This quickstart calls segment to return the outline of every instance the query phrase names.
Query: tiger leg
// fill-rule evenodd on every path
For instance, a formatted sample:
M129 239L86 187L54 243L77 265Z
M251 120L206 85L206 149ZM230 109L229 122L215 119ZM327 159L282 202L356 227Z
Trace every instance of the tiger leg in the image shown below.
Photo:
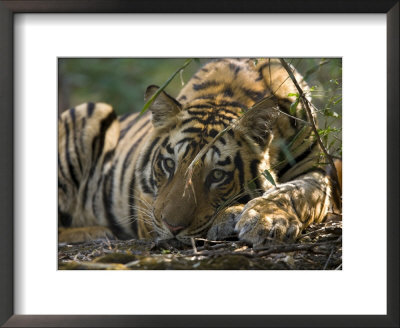
M58 243L80 243L92 240L103 239L115 239L114 235L109 228L102 226L90 226L86 227L69 228L61 227L58 230Z
M272 241L292 241L309 225L314 222L321 222L325 217L332 204L330 182L329 178L321 172L314 172L306 175L301 178L280 185L267 191L263 196L254 199L247 203L238 219L235 229L238 234L240 239L250 243L256 247L262 246Z

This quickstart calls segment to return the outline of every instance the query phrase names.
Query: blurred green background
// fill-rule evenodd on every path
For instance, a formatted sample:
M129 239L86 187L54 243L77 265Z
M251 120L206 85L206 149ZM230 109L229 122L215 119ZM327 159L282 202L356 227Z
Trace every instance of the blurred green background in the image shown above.
M144 104L144 93L148 85L154 84L160 86L185 62L186 58L174 58L168 59L148 58L60 58L58 62L58 97L59 113L66 109L88 101L109 103L119 115L129 112L136 112L141 110ZM292 64L303 76L312 89L313 104L318 108L320 133L332 154L341 155L342 73L342 58L286 58L287 62ZM181 88L183 82L187 82L194 73L205 63L212 59L201 58L190 63L181 74L177 75L167 87L166 91L172 96L176 96Z

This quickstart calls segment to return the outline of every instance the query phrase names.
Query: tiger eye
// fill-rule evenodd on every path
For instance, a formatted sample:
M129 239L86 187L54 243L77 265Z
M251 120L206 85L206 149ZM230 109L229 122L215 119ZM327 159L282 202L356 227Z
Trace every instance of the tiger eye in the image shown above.
M224 178L225 174L225 172L221 170L217 169L212 171L211 175L213 182L217 182L222 180Z
M169 158L168 158L164 160L164 165L165 163L166 168L171 170L174 169L175 164L173 160Z

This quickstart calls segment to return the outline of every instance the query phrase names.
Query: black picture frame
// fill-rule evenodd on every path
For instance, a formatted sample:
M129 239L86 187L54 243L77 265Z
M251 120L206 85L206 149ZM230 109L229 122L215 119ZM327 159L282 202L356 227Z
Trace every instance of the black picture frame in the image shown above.
M36 1L0 0L0 188L0 323L6 327L93 327L151 327L155 326L188 327L242 327L367 327L399 327L399 153L399 0L309 0L305 1L297 0L220 0L185 1L181 0L148 0L106 0L81 1L67 0L40 0ZM282 316L278 315L236 316L186 316L172 316L161 315L157 316L123 315L114 316L82 315L14 315L13 243L14 165L13 157L14 153L13 134L18 132L13 127L13 18L16 13L157 13L385 13L387 18L387 212L387 315L370 315L366 316L350 315L343 316L339 315L302 315Z

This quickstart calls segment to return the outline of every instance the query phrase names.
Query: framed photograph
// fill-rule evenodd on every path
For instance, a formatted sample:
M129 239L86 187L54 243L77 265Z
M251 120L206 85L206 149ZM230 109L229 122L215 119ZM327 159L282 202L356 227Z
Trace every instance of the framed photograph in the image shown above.
M228 326L394 326L398 326L398 162L399 1L308 2L300 5L296 1L211 3L100 1L85 3L66 1L16 1L0 1L1 47L1 109L0 206L2 213L0 224L0 323L5 326Z

